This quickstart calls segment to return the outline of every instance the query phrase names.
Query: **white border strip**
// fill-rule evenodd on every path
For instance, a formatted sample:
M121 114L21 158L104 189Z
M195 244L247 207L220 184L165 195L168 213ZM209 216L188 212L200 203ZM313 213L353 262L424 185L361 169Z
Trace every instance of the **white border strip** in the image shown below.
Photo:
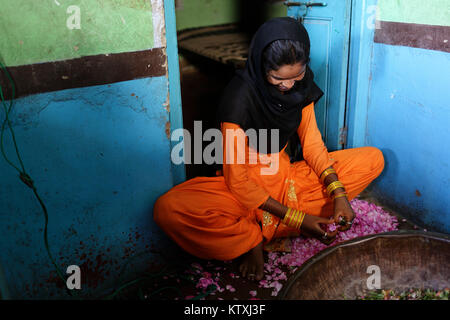
M152 10L153 32L154 48L159 48L166 47L165 27L164 10L164 0L151 0Z

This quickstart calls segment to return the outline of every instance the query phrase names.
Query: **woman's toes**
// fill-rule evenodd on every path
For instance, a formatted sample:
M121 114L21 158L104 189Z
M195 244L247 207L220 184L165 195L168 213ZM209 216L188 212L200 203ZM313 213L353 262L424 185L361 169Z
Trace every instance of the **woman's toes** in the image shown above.
M261 269L257 271L256 276L256 280L258 281L262 280L262 279L264 275L264 270L263 268L259 268Z
M254 279L256 274L255 273L255 267L253 266L249 269L248 276L247 278L250 280L253 280Z
M247 273L247 267L244 263L242 266L241 264L240 270L242 277L246 277Z

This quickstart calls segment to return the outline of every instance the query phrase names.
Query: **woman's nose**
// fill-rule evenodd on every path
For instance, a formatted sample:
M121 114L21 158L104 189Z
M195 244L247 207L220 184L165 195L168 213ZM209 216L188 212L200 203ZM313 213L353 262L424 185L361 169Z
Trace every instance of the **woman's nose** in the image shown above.
M293 88L293 86L295 82L294 80L289 80L291 81L284 81L282 82L282 86L283 86L290 89L292 86Z

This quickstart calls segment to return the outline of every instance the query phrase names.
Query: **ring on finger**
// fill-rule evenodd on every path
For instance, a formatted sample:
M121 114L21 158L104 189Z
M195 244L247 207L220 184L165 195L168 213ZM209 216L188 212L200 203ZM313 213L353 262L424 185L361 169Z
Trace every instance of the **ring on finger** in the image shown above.
M322 239L326 240L327 238L327 233L326 231L322 237Z

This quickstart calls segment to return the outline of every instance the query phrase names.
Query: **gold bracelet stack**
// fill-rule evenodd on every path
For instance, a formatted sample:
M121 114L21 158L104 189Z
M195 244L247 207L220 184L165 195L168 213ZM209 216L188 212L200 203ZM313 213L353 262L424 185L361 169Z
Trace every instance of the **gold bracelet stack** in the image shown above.
M335 181L331 183L327 186L327 192L329 197L331 197L332 192L337 189L340 188L344 188L344 185L339 181Z
M322 183L324 183L325 178L330 174L337 174L336 172L333 168L329 168L325 170L324 170L320 176L320 178L319 178Z
M326 187L328 195L333 201L338 198L343 197L347 197L347 192L345 192L344 186L339 180L332 182ZM333 174L337 174L335 170L333 168L329 168L325 170L324 170L320 176L319 180L323 183L328 175ZM332 193L339 188L343 188L344 192L341 192L332 196Z
M300 230L303 220L306 214L303 212L289 207L282 221L282 223L283 223L289 227L296 228L294 229Z

